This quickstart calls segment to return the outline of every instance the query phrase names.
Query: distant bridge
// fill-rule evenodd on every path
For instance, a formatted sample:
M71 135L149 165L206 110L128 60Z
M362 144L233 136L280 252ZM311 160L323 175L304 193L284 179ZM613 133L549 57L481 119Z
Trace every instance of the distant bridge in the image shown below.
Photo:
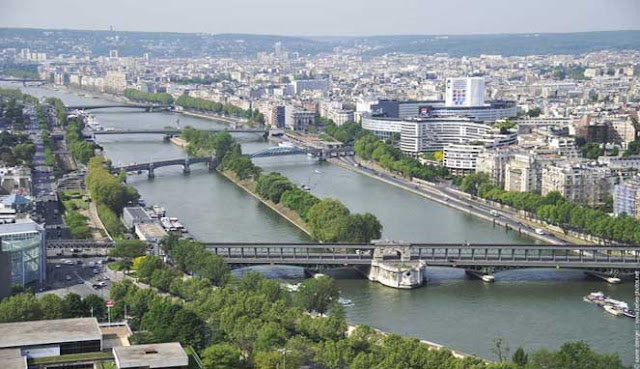
M199 157L195 158L187 158L166 160L144 163L137 163L120 166L111 166L111 172L116 173L121 172L119 171L134 172L147 171L150 178L154 178L154 170L161 167L174 166L182 166L185 173L190 172L190 164L206 163L210 169L214 169L217 164L217 160L213 157Z
M44 83L47 81L44 79L22 78L12 77L0 77L0 81L13 82L20 82L24 83L31 82L40 82Z
M183 129L119 129L117 130L113 129L97 131L95 130L88 130L84 133L85 137L91 137L95 135L119 135L142 134L160 134L172 136L182 134ZM239 133L255 133L265 135L269 133L269 130L265 129L250 129L199 129L199 131L203 131L216 133L220 132Z
M190 165L200 163L207 163L209 169L215 169L218 163L216 157L201 157L197 158L183 158L140 163L135 163L127 165L116 166L112 166L111 172L116 173L121 171L132 172L136 172L147 171L150 178L154 178L154 170L161 167L174 166L182 166L185 173L190 172ZM258 158L301 155L311 154L314 157L321 159L328 156L349 155L353 155L352 148L343 148L323 150L319 149L308 149L296 147L273 147L250 154L243 154L251 159Z
M164 110L174 108L170 105L160 105L150 104L146 105L130 104L111 104L109 105L84 105L66 106L67 111L78 110L92 110L99 109L120 108L143 109L147 111L151 111L157 109Z
M392 264L396 263L423 262L428 266L438 266L459 268L478 276L488 275L505 270L525 268L544 268L581 270L608 280L619 275L628 275L640 269L640 248L633 246L558 245L484 244L453 244L431 243L401 244L352 244L338 243L324 244L302 243L205 243L208 250L225 258L228 263L237 265L276 264L307 266L327 265L331 266L368 265L377 260Z

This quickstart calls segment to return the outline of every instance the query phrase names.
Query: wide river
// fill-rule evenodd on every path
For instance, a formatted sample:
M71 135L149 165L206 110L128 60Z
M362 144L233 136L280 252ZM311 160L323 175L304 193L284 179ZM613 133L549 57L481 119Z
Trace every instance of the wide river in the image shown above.
M618 352L626 364L632 363L634 356L633 319L608 315L604 310L583 301L582 297L592 291L602 291L616 298L633 303L633 281L627 281L620 285L610 285L598 280L586 279L581 272L548 270L521 270L499 273L494 284L466 279L461 270L431 267L428 271L428 286L410 291L395 290L356 277L338 280L342 294L355 304L346 308L349 322L369 325L387 331L437 342L456 350L493 359L492 349L495 338L504 338L513 352L519 345L528 350L544 347L556 350L563 342L584 340L599 352ZM427 242L526 243L531 241L482 221L360 174L326 163L321 163L305 157L256 159L263 170L281 172L297 184L307 184L316 196L340 198L353 212L372 212L384 225L383 238L406 241ZM194 237L203 241L306 241L309 237L219 174L194 165L189 175L184 175L179 167L156 169L156 179L148 180L146 174L130 176L128 183L136 187L148 204L160 204L172 216L178 217ZM163 141L159 135L126 135L98 137L108 157L116 164L185 157L182 149ZM97 110L94 115L101 125L120 129L159 128L177 124L202 128L225 127L224 123L170 113L146 113L121 110ZM102 104L108 101L39 88L27 87L24 91L36 96L58 96L67 104ZM285 279L302 278L301 269L285 267L257 267L270 276ZM245 152L260 150L272 145L254 135L238 135Z

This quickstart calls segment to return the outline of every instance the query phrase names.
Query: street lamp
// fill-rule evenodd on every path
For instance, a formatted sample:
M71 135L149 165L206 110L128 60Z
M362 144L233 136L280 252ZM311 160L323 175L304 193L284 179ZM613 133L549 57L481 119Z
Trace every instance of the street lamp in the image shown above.
M280 348L282 349L278 349L277 351L283 354L283 369L286 369L286 357L287 349L285 348Z

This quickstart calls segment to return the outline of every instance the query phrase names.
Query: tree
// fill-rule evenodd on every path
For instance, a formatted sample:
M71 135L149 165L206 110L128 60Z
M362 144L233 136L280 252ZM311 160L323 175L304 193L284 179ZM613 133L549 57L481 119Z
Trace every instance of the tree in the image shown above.
M528 360L528 355L527 355L522 347L518 347L514 353L512 357L512 362L518 366L523 367L527 364Z
M107 315L107 310L105 304L105 300L101 297L94 294L89 295L84 297L83 300L90 317L91 316L95 317L100 320L105 318Z
M64 318L72 318L85 317L89 315L88 313L87 306L80 296L80 295L74 293L70 293L64 296L62 301L63 311Z
M334 280L326 275L318 278L311 278L304 281L300 286L294 297L299 306L303 307L306 311L315 311L321 314L323 314L327 312L332 303L336 302L339 296L339 292Z
M127 257L128 258L124 258L118 262L117 263L117 270L126 273L130 271L133 265L133 263L132 259Z
M498 358L499 363L500 362L505 362L508 356L509 352L509 348L504 339L502 338L497 338L493 340L494 346L491 350Z
M324 242L330 242L338 240L340 229L340 223L345 217L349 215L349 211L340 201L333 199L324 199L310 207L308 214L308 221L311 231L313 237Z
M115 257L134 258L145 255L146 251L148 247L143 241L137 240L120 240L115 243L113 248L109 251L109 255Z
M54 294L46 294L39 300L40 306L42 313L42 319L47 320L60 319L64 316L62 300L61 301L60 297Z
M21 293L9 297L1 301L0 306L0 323L16 322L38 320L42 318L42 313L37 300L33 294L27 293Z
M240 350L236 347L229 343L222 343L220 344L215 344L208 347L202 352L202 360L204 369L221 369L238 368L242 366L241 355Z

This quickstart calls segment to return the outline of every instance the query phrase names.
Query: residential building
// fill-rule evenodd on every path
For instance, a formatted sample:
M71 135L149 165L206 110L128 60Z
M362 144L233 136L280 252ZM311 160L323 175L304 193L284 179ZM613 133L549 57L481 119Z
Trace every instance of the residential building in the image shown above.
M507 163L513 158L515 151L510 147L500 147L502 148L485 149L483 152L479 153L476 159L476 173L487 173L489 176L493 185L499 186L500 188L504 188L505 184L505 175Z
M315 120L316 116L315 112L299 109L289 105L285 107L286 116L285 121L286 127L292 130L297 131L305 131L308 126L315 126L316 122Z
M619 216L623 214L640 219L640 180L636 179L628 180L615 186L613 191L614 209L614 215Z
M0 194L9 194L16 193L24 195L28 195L31 194L32 187L31 176L31 169L27 167L0 167Z
M511 158L505 167L504 184L505 191L524 192L540 192L539 174L541 173L534 154L524 153L516 153Z
M541 187L541 194L545 195L550 192L557 191L567 200L586 205L593 206L602 204L611 192L613 181L610 169L605 167L589 166L564 162L545 166L542 170Z

